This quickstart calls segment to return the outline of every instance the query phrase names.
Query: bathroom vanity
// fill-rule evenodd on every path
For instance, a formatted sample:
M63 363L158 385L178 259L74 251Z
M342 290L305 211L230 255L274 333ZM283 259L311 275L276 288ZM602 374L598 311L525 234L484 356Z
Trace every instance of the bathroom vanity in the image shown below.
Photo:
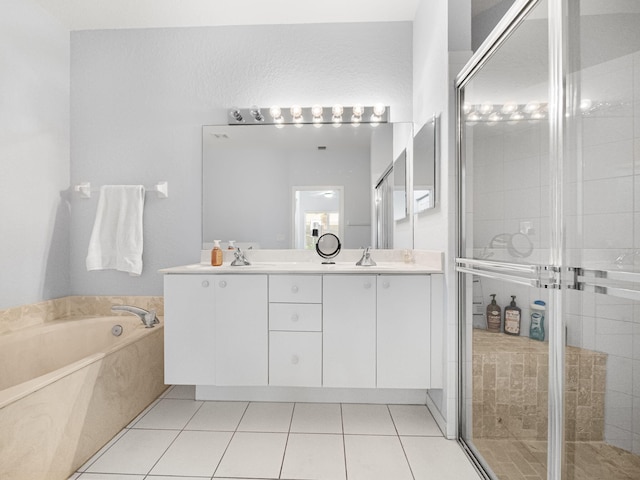
M253 262L248 266L232 267L227 264L217 267L201 264L164 269L165 307L165 383L196 385L198 399L221 399L342 400L348 397L363 401L389 398L389 391L412 390L418 395L427 389L442 387L442 265L440 253L434 252L415 263L382 262L370 267L355 266L355 262L339 262L333 265L323 265L318 260L297 262Z

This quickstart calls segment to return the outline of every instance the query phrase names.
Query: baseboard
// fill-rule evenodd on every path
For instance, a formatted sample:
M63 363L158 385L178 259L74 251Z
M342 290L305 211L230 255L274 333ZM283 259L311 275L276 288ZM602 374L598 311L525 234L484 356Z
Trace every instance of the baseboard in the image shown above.
M444 437L447 438L446 431L447 433L446 425L446 421L430 396L427 393L426 398L426 404Z
M195 400L242 401L270 401L293 402L342 403L398 404L410 404L425 405L428 398L427 391L419 389L366 389L362 388L354 389L343 388L309 387L224 387L205 385L196 385Z

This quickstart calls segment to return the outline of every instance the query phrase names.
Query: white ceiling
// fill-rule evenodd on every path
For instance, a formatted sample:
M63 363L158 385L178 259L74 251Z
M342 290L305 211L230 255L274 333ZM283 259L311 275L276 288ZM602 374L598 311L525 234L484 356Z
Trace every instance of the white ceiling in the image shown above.
M63 24L71 30L207 26L234 25L279 24L393 21L413 21L420 0L253 0L35 0L44 8L60 19Z
M286 24L397 21L413 21L420 1L433 1L429 0L272 0L36 0L41 6L60 19L61 23L71 30L210 26L233 25ZM473 16L506 0L471 0Z

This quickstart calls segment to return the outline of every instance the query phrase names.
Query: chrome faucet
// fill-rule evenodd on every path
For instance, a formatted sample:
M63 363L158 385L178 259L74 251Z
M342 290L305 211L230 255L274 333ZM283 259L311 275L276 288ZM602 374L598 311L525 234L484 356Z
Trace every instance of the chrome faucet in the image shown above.
M148 311L144 309L138 307L126 305L115 305L111 307L111 311L125 311L139 316L144 325L148 328L154 327L154 325L159 323L155 310Z
M356 266L376 266L376 262L371 258L371 252L370 254L371 247L369 246L364 249L363 255L361 259L357 262L356 261Z
M236 247L234 254L235 259L231 262L231 266L247 266L252 264L249 262L240 248L241 247Z

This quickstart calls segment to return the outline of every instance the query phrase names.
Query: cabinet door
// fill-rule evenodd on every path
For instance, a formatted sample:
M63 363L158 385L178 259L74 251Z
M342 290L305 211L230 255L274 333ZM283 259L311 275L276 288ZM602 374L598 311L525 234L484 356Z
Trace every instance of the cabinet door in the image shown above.
M216 385L225 386L250 386L267 385L268 377L268 326L267 275L253 275L237 274L235 275L216 275L214 286L216 295L215 312L216 340L214 349L216 366Z
M269 356L269 384L280 386L321 387L322 351L322 334L318 332L295 332L274 331L270 333Z
M164 275L164 332L165 384L211 385L215 384L215 357L213 348L215 337L214 312L214 275Z
M376 379L376 276L325 275L323 279L323 387L375 387Z
M425 275L380 275L377 280L377 388L429 388L430 384L430 277Z

